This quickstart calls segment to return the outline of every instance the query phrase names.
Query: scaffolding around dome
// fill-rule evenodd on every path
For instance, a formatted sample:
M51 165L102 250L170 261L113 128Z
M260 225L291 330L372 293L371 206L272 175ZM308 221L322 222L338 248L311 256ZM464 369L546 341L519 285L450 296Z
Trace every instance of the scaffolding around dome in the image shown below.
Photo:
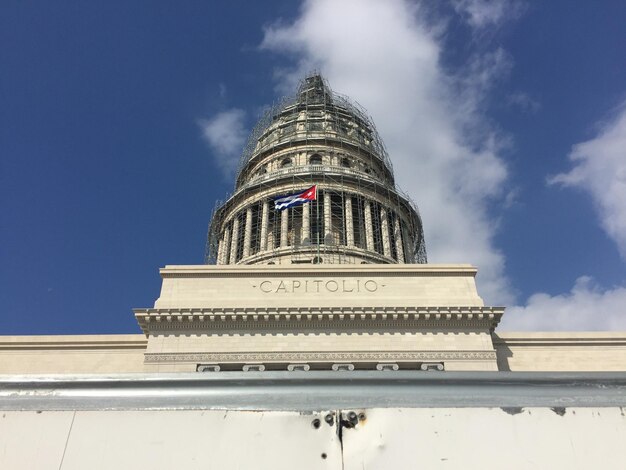
M291 96L283 96L274 104L264 111L251 133L243 150L238 169L239 174L253 156L262 150L264 137L281 116L288 112L307 110L314 107L319 114L313 115L305 112L303 119L298 119L299 128L294 127L291 133L289 128L283 129L282 136L274 142L267 142L273 146L280 145L281 140L287 142L295 137L303 137L316 138L321 131L332 134L334 138L369 148L371 152L379 156L389 171L393 172L392 164L384 144L377 131L374 122L363 107L355 101L346 96L332 90L325 79L318 72L313 72L300 82L297 93ZM342 117L347 114L355 117L370 130L369 135L354 133L346 126L341 126ZM324 121L321 117L324 113L331 118ZM325 124L324 128L319 126Z
M321 75L315 74L303 79L295 96L283 99L266 112L255 127L241 158L234 193L224 202L218 202L211 218L206 249L206 263L225 264L376 263L426 263L426 254L422 223L416 207L408 197L396 189L391 162L372 121L361 107L347 98L332 91ZM302 191L314 185L318 188L318 200L300 206L280 211L274 209L273 200L277 197Z

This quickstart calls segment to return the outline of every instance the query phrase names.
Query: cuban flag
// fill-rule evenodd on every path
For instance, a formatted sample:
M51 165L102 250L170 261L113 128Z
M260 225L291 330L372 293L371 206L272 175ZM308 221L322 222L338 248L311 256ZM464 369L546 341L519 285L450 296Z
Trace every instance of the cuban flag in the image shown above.
M317 192L316 185L315 185L301 192L294 194L279 197L274 200L275 209L280 211L281 210L296 206L301 205L308 202L316 200Z

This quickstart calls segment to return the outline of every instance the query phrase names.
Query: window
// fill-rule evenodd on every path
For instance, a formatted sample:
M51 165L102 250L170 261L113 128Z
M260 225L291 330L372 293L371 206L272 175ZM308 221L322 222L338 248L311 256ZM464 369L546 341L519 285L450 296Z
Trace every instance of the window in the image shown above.
M371 176L376 177L377 177L377 174L375 170L369 167L366 167L364 170L365 173Z
M286 158L281 161L281 168L287 168L293 166L293 162L291 158Z
M322 165L323 161L322 157L318 154L313 154L309 159L309 164L312 165Z
M349 159L345 157L344 156L341 160L341 166L346 168L350 168L351 167L351 163Z

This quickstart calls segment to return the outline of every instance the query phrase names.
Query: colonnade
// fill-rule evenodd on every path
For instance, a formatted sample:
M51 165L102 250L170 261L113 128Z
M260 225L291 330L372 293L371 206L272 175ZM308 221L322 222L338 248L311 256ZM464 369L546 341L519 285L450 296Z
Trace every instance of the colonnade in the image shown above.
M287 209L271 214L274 209L270 200L264 200L260 204L256 203L233 216L230 221L223 225L222 237L219 241L217 257L217 264L233 264L254 254L278 248L285 248L290 246L323 245L340 245L350 248L358 248L377 253L400 263L412 258L411 238L404 223L399 216L381 204L363 197L347 193L343 194L331 191L323 191L322 204L317 201L301 205L301 217L297 219L298 227L289 224L293 209ZM316 234L311 234L312 205L316 205L314 210L317 217ZM341 200L341 207L333 207L333 194L336 200ZM300 235L298 240L295 236L296 228ZM260 217L255 217L254 211L260 212ZM257 239L255 231L260 231Z

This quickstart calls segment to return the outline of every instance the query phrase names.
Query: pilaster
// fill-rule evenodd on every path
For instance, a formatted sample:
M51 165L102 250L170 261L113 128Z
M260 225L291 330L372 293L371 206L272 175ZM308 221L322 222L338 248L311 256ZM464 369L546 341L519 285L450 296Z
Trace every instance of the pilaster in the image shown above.
M354 247L354 231L353 220L352 203L352 199L349 195L345 200L345 210L346 232L346 245L350 247Z
M290 209L283 209L280 214L281 216L280 240L280 247L282 248L288 246L288 231L289 213Z
M365 201L364 208L365 221L366 243L366 248L371 251L375 251L374 250L373 227L372 222L371 205L369 201Z
M239 219L236 217L233 222L233 227L231 237L230 261L230 264L235 264L237 260L238 239L239 235Z
M268 200L263 200L262 211L261 229L260 236L260 251L264 251L267 249L268 239L269 207Z

